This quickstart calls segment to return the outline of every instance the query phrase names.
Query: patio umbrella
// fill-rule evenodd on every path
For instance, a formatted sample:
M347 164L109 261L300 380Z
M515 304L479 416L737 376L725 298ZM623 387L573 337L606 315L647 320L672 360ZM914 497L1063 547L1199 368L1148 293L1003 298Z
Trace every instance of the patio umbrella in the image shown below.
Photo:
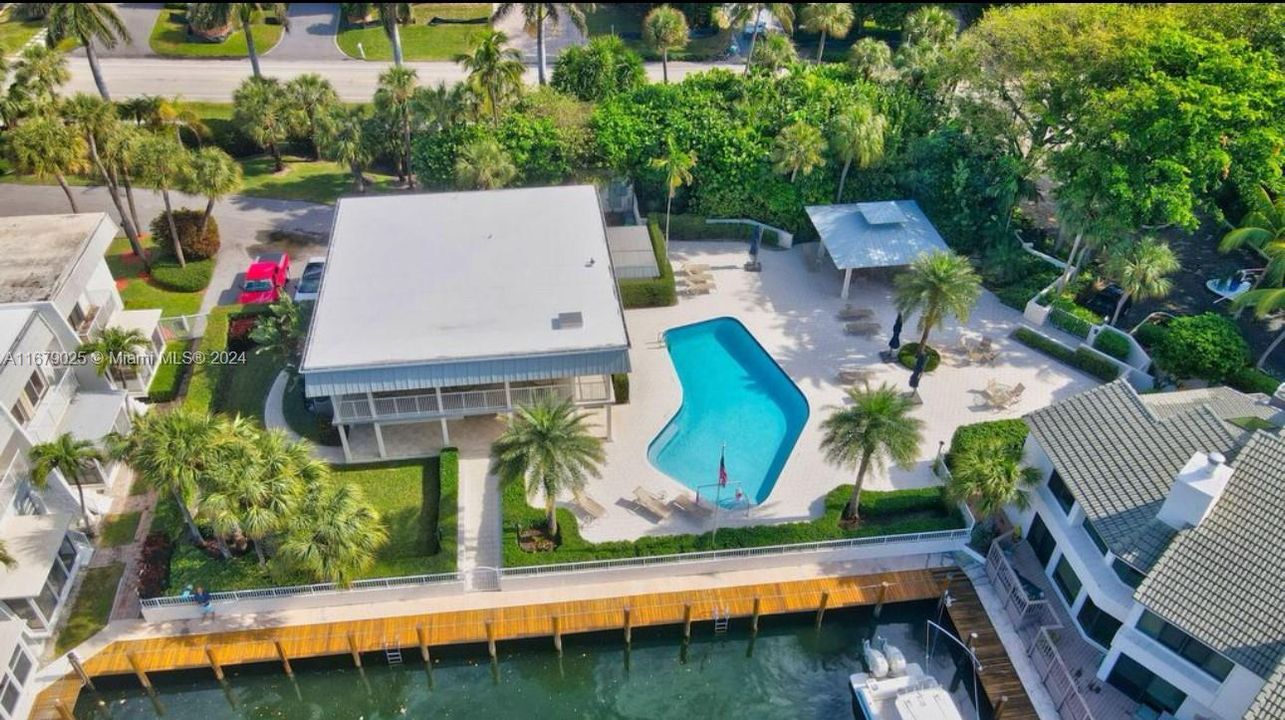
M896 351L900 346L901 343L899 335L903 328L903 317L901 313L898 313L892 329L892 336L889 342L889 348Z
M762 230L762 226L755 226L755 229L750 241L750 255L752 260L757 259L761 242Z
M910 387L917 390L927 361L927 355L922 353L917 356L916 362L909 381Z

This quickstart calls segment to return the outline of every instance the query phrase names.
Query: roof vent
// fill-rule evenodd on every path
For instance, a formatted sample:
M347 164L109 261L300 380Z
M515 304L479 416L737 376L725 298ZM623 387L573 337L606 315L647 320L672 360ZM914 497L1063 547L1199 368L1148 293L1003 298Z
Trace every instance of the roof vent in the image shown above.
M583 327L584 322L582 313L578 311L574 312L567 312L559 313L554 322L554 329L567 329Z
M1226 459L1220 452L1197 452L1179 472L1157 516L1158 519L1177 530L1198 526L1212 511L1233 473L1233 469L1226 464Z

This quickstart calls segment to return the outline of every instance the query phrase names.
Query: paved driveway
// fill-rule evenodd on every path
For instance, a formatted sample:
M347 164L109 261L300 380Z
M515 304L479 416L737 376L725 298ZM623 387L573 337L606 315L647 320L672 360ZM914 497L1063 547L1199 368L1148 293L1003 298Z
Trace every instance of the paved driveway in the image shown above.
M335 3L291 3L288 10L289 28L278 45L264 55L277 60L342 60L346 57L334 43L339 19L339 6Z
M150 49L149 38L163 4L157 3L117 3L115 6L131 37L132 42L119 44L113 49L107 49L98 44L96 48L100 57L125 58L157 57ZM77 57L83 57L85 53L83 48L78 48L72 54Z

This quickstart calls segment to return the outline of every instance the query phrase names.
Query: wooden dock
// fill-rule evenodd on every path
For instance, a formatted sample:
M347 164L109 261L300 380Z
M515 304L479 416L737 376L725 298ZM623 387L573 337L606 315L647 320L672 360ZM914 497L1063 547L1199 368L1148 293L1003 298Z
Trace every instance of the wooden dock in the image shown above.
M934 574L938 579L938 587L945 585L949 576L948 588L953 600L947 612L961 639L968 643L971 633L976 633L974 652L983 669L978 678L980 687L990 705L998 710L1000 720L1040 720L1038 715L1012 663L972 584L961 571L938 570ZM1005 698L1002 708L998 707L1001 699Z

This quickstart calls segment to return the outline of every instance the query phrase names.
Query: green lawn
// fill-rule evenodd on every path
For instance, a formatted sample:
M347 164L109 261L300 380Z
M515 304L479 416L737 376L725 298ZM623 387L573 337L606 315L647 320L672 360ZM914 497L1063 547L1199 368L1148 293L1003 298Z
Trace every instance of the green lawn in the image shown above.
M141 513L136 511L107 517L100 531L100 547L111 548L130 544L134 540L141 517Z
M106 256L109 268L116 282L126 310L147 309L160 309L164 317L196 314L200 308L203 292L184 293L167 290L153 284L146 276L142 263L134 253L127 238L117 237L108 248ZM143 238L144 249L151 255L156 248L148 236Z
M413 24L399 28L405 60L453 60L457 54L469 52L480 36L490 26L486 23L428 25L429 20L434 17L463 20L487 18L491 4L471 3L418 3L413 6ZM374 61L389 61L392 57L392 46L382 27L376 22L366 27L347 27L340 32L337 38L338 45L343 52L352 58L363 59Z
M244 183L241 194L251 196L325 203L332 203L340 197L355 193L349 169L338 163L327 161L314 161L286 155L286 169L280 173L274 172L274 162L270 156L260 155L239 161L243 169ZM366 192L376 192L390 188L395 180L392 176L367 171L366 176L375 182Z
M124 565L118 563L107 566L89 569L84 572L84 578L74 603L71 608L65 625L57 637L55 655L61 655L79 645L102 629L108 622L118 586L124 571Z
M590 37L611 34L620 36L628 46L649 60L660 60L659 54L652 51L641 39L641 26L648 9L647 4L625 3L602 3L593 11L586 14L586 23ZM721 55L731 43L732 32L724 30L691 39L683 50L671 51L669 60L709 60Z
M183 19L185 10L165 8L159 12L149 40L151 49L159 55L177 57L224 58L248 58L248 50L244 32L238 31L231 34L225 41L220 43L189 41ZM260 16L251 26L257 50L260 57L279 42L284 31L282 25L265 23Z
M229 366L216 391L210 409L216 412L253 418L262 423L264 415L264 408L269 389L282 368L280 361L271 353L258 353L250 350L245 353L245 365Z
M16 53L42 28L42 22L37 20L19 20L12 17L13 11L10 9L0 14L0 51L6 56Z

